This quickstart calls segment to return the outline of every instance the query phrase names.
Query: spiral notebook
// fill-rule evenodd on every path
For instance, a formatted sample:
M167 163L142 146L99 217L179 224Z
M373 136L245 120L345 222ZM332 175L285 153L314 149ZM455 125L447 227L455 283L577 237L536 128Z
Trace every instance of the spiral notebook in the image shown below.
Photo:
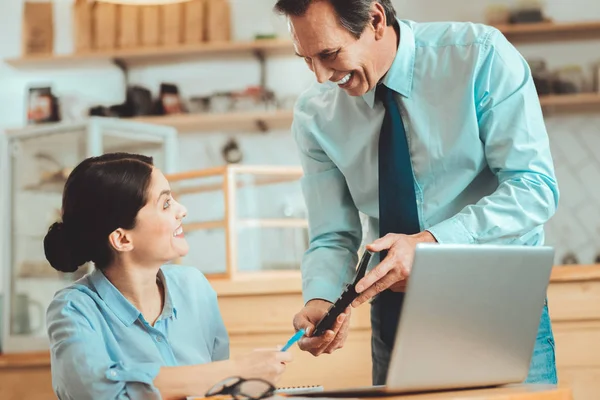
M276 395L293 395L299 393L305 393L320 392L324 391L323 386L317 385L313 385L311 386L302 386L284 387L278 388L275 392Z

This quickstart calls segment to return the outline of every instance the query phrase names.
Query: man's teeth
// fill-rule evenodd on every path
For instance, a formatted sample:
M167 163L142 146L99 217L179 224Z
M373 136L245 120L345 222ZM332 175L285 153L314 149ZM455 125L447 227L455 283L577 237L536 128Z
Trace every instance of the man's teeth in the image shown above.
M183 229L184 228L180 227L174 232L173 236L177 236L183 233Z
M343 85L347 83L350 79L351 77L351 73L347 74L347 75L337 82L339 86L340 85Z

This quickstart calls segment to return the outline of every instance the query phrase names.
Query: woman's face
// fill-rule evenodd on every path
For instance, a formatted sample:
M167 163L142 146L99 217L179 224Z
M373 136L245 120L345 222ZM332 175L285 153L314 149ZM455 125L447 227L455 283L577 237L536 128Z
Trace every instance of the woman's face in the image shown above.
M187 254L189 247L183 232L182 220L188 212L185 207L173 199L168 181L159 169L154 168L151 177L151 182L148 189L148 203L138 212L135 228L129 231L133 245L132 256L136 263L146 264L160 262L161 264L174 260Z

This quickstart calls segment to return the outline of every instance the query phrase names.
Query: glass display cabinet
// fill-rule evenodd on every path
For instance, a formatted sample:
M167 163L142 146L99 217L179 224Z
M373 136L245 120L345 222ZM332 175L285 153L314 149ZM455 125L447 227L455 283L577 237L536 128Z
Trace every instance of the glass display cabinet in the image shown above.
M56 291L64 287L88 272L90 266L83 266L74 273L61 273L53 269L45 259L43 247L43 239L50 225L59 218L64 184L71 170L86 157L121 151L154 156L155 165L166 173L176 173L177 133L174 128L108 118L91 118L84 122L33 126L6 132L5 151L1 156L6 158L6 175L2 180L2 194L5 213L4 222L2 269L3 273L2 352L7 353L48 349L45 321L45 312Z
M300 185L302 170L300 166L259 166L230 164L226 166L178 173L168 176L175 199L187 207L188 213L183 225L185 235L190 247L190 252L176 263L199 268L209 279L224 278L235 280L241 278L265 278L266 274L298 276L303 255L308 247L308 226L306 209Z

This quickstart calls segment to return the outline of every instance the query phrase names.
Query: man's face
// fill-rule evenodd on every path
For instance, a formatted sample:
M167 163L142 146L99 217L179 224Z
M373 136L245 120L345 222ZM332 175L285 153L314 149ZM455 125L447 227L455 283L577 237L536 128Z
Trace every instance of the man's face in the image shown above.
M339 19L332 5L327 1L317 1L310 5L305 15L300 17L290 16L290 26L296 53L305 60L309 68L314 72L319 83L323 83L329 80L336 83L351 96L361 96L373 88L381 77L377 70L377 61L380 57L376 57L375 50L376 35L373 24L369 23L358 40L350 32L339 23Z

